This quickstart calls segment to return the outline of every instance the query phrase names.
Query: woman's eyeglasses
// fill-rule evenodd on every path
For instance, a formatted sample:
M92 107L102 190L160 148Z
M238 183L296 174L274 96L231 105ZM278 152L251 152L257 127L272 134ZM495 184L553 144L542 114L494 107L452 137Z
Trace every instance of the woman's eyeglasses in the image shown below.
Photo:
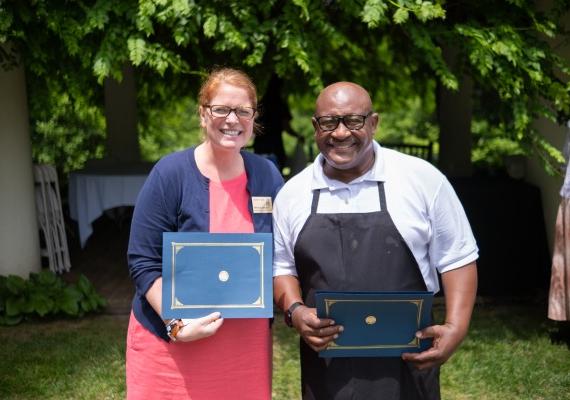
M239 107L233 108L228 106L222 105L205 105L210 111L211 117L220 118L224 118L228 116L233 111L238 118L251 119L253 118L256 112L255 108L249 107Z
M361 129L364 125L367 117L371 115L373 111L371 111L365 115L351 114L340 116L326 116L314 117L319 127L323 131L331 131L335 130L339 125L341 121L347 129L352 130L356 130Z

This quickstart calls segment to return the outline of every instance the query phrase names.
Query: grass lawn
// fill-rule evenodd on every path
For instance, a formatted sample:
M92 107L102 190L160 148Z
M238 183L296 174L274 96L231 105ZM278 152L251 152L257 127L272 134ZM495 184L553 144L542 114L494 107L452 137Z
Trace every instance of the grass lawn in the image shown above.
M124 357L127 316L99 315L76 320L27 323L12 328L0 327L0 399L123 399L125 394L124 375ZM470 334L460 349L442 369L442 399L514 400L529 399L559 400L570 399L570 351L566 345L551 343L549 335L554 325L546 319L544 307L514 305L510 306L481 306L476 308ZM300 399L297 346L298 340L293 331L285 327L279 314L274 325L274 364L273 399ZM442 311L436 309L436 318Z

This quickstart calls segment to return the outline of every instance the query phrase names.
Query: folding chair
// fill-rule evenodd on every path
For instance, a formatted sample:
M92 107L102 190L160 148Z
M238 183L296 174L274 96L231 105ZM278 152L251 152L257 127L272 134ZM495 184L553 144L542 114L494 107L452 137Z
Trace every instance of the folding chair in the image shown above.
M50 270L57 273L68 271L71 267L62 209L58 182L57 173L54 167L50 165L34 165L34 174L36 185L36 204L38 212L38 220L44 239L44 247L41 248L41 255L48 258Z

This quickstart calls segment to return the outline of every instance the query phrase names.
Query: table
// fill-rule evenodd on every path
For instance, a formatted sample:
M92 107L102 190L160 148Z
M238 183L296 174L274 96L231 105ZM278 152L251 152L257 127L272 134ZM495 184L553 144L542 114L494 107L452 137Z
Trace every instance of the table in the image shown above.
M139 169L118 168L114 169L89 169L72 172L69 177L69 205L70 217L78 223L80 244L82 249L93 231L92 223L103 214L105 210L122 206L134 206L139 192L148 176L148 171L143 171Z

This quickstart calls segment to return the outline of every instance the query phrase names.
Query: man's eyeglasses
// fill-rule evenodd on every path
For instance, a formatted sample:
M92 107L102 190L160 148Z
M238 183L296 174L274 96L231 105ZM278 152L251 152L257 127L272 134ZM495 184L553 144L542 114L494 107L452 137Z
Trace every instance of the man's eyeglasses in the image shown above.
M314 117L319 127L323 131L331 131L335 130L339 125L341 121L347 129L352 130L356 130L361 129L364 125L367 117L368 117L372 114L372 110L365 115L351 114L340 116L327 116Z
M222 105L205 105L210 111L211 117L220 118L224 118L228 116L233 111L238 118L251 119L253 118L256 112L255 108L249 107L240 107L232 108L228 106Z

